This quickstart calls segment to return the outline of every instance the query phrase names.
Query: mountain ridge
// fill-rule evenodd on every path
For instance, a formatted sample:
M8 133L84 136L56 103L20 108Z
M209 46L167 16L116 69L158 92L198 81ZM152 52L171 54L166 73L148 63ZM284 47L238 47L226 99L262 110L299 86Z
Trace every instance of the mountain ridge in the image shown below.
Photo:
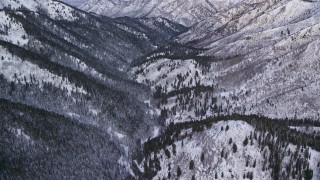
M137 66L133 69L137 81L152 86L154 92L158 87L165 94L187 87L198 87L201 93L201 87L207 86L212 87L211 93L204 92L206 97L200 96L203 100L193 100L197 103L201 104L205 103L205 107L201 107L203 116L209 116L218 112L231 113L259 114L276 118L306 118L319 119L317 95L317 90L319 79L317 75L319 64L318 52L315 48L318 46L319 26L318 10L320 6L319 2L308 2L296 0L290 1L270 1L259 4L252 5L250 11L244 6L239 4L226 12L218 13L215 18L202 21L206 26L199 24L193 26L188 31L177 37L176 42L203 50L193 55L187 55L183 58L170 55L176 53L174 48L170 48L157 52L141 59L144 63ZM189 98L194 97L193 91L189 91L187 96L181 99L179 95L167 99L169 103L164 103L159 107L172 110L186 115L182 119L186 120L191 115L194 119L194 105L185 104L189 108L182 108L185 102L189 102ZM214 21L220 17L226 17L231 21ZM289 17L293 24L278 17ZM198 63L201 58L206 60L204 64ZM283 23L279 28L278 23ZM211 98L218 99L213 101ZM299 11L295 10L299 7Z
M175 22L182 24L186 26L190 26L213 15L218 12L223 11L236 4L242 2L242 0L233 0L225 1L211 0L191 1L193 0L181 1L177 0L163 1L154 0L150 1L140 0L123 1L101 0L89 0L84 3L78 7L83 10L96 13L105 15L111 17L119 17L123 16L136 17L163 17ZM245 2L251 3L256 2L255 0L245 0Z
M157 118L157 111L152 106L150 98L151 91L145 86L131 80L127 75L126 71L131 61L145 53L151 52L159 46L172 42L171 38L187 28L164 19L137 19L121 18L115 19L96 15L79 10L61 2L48 0L42 1L35 0L19 1L5 0L0 2L0 91L1 107L12 107L1 112L6 121L1 120L1 133L1 147L10 147L11 153L2 148L0 152L5 152L0 158L4 163L0 168L0 178L37 178L51 177L60 178L74 174L78 177L95 177L111 179L121 179L134 176L130 171L131 161L138 153L142 142L155 135L155 129L159 131L163 126ZM45 158L48 162L37 172L38 166ZM27 163L35 163L34 168L27 168ZM86 136L79 140L76 133ZM45 139L41 139L41 135L52 137ZM84 168L91 161L94 165ZM97 139L88 140L91 135ZM41 158L37 158L37 153L42 154ZM14 162L22 162L20 167ZM69 155L75 158L62 158ZM29 114L22 117L18 114ZM161 26L164 22L169 26ZM96 150L99 146L103 146L100 150ZM40 119L43 123L36 124ZM77 153L82 155L74 157ZM113 156L108 158L108 153ZM15 169L20 172L15 174Z
M0 119L0 179L59 179L63 178L116 179L194 179L209 178L222 179L226 178L249 179L318 179L320 170L319 78L319 40L320 28L319 3L295 0L242 1L231 6L221 3L225 9L206 14L199 14L194 20L192 15L183 20L190 9L209 6L211 1L197 1L196 5L189 1L170 0L161 2L140 0L130 5L131 1L112 1L112 5L128 5L130 11L122 11L133 17L107 17L96 12L86 12L59 1L47 0L28 0L24 1L4 0L0 2ZM141 18L149 7L171 10L169 15L160 10ZM194 25L189 28L170 20L183 21ZM175 12L178 5L182 5L179 12ZM131 10L132 5L142 6Z

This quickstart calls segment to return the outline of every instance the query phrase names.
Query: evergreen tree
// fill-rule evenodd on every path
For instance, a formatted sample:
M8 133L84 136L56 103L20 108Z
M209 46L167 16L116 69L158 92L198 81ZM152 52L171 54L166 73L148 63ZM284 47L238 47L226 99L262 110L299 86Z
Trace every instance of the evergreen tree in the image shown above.
M234 142L233 147L233 152L236 153L237 151L237 146Z
M167 149L164 150L166 156L169 158L171 157L170 151Z
M308 169L306 170L305 171L305 180L311 180L313 177L313 170Z
M204 155L203 151L200 158L201 162L205 161L204 160Z
M178 165L177 172L177 177L180 177L182 173L182 172L179 166Z
M173 155L176 155L176 146L173 142L172 146L172 150L173 152L172 151Z
M232 138L229 139L229 143L231 146L232 142Z
M251 172L249 178L251 180L253 179L253 172Z
M189 169L192 170L194 169L194 161L192 159L189 164Z
M243 142L244 147L245 146L248 145L248 138L247 136Z
M192 180L195 180L195 175L193 175L192 178Z

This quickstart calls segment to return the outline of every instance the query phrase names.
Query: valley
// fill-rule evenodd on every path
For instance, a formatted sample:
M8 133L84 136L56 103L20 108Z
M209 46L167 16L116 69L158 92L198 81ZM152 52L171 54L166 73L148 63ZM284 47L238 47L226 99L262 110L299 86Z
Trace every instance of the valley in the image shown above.
M296 0L235 1L196 1L198 2L170 0L158 4L156 0L118 1L109 0L67 1L63 2L51 0L2 0L0 4L0 164L0 179L63 179L67 178L102 179L316 179L320 178L319 68L320 2Z

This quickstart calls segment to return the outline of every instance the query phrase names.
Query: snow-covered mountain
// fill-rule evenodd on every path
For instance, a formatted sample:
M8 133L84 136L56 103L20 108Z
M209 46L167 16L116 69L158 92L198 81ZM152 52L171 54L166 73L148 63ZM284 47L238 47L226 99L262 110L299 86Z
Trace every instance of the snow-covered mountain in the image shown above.
M87 1L85 0L64 0L62 1L73 6L78 7L85 3Z
M320 2L316 1L287 0L279 1L270 1L252 4L240 3L225 11L217 13L211 17L196 24L187 31L176 38L176 42L165 46L134 61L132 74L137 81L151 87L157 100L159 110L162 118L167 124L167 129L162 135L147 142L144 147L144 159L135 163L142 178L165 179L298 179L320 179L319 147L316 142L309 142L319 138L318 133L320 108L319 89L320 56L319 52L320 22ZM304 126L305 119L311 119L316 120ZM223 117L237 113L247 116L239 116ZM261 137L252 139L253 133ZM246 139L251 139L249 147ZM277 119L262 118L263 116ZM300 144L305 144L302 150Z
M216 13L227 9L238 3L244 1L242 0L179 0L116 0L88 0L83 4L78 7L86 11L104 15L112 17L120 17L124 16L135 17L163 17L175 22L188 26L190 26L202 20L212 16ZM244 0L245 2L250 3L256 2L258 0Z
M1 109L0 132L0 179L61 179L72 176L85 178L122 179L130 176L130 163L134 153L141 145L141 141L154 136L154 129L160 129L162 123L158 122L156 117L157 113L147 102L150 98L150 92L148 88L129 79L125 71L132 60L170 42L172 37L187 29L183 26L173 23L168 20L160 18L154 19L138 19L122 18L112 19L105 17L99 17L76 9L58 1L44 0L26 0L22 1L8 0L1 0L0 5L0 105Z
M293 131L291 132L285 124L280 125L278 120L265 119L257 117L237 117L245 120L222 120L227 119L238 118L234 117L224 117L220 119L209 119L201 121L188 123L170 124L165 134L146 143L144 150L145 157L141 162L135 161L137 167L140 171L140 177L148 180L151 176L154 179L257 179L319 179L320 171L319 165L320 161L319 145L311 148L307 146L302 146L291 139L300 138L305 140L310 138Z
M82 11L59 1L49 0L1 0L0 6L0 179L316 179L320 177L319 69L320 2L296 0L236 1L154 1L94 1L93 13ZM106 5L110 17L99 15L104 13L94 9L102 9ZM196 24L188 28L171 20L189 25ZM75 6L80 1L67 1Z
M240 4L223 13L219 13L212 17L192 27L177 38L177 42L183 43L185 47L178 45L169 46L140 59L140 65L135 67L134 71L138 82L144 83L152 86L155 90L160 88L167 100L160 106L174 114L170 117L175 121L179 119L184 120L209 116L220 113L233 113L256 114L277 118L306 118L319 119L320 102L318 89L320 85L319 76L320 65L319 60L320 10L320 2L295 0L276 1L272 0L251 5ZM194 93L195 89L202 93Z

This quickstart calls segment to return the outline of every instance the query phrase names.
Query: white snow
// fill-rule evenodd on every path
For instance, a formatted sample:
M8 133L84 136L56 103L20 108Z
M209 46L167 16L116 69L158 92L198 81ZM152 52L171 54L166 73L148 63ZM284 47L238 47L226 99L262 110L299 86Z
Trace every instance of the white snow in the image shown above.
M153 138L157 137L160 133L160 127L156 126L154 126L153 134L152 138Z
M119 165L123 166L127 171L128 172L134 177L135 177L135 175L132 170L131 167L130 163L126 160L126 157L125 159L122 155L118 161L117 161Z
M90 111L93 115L97 116L99 114L100 110L94 109L89 109L89 113Z
M160 159L161 169L154 179L158 179L167 178L169 172L168 169L170 163L171 169L171 178L176 177L176 171L179 165L182 171L181 179L190 179L193 174L196 179L214 179L216 172L219 179L243 179L243 175L249 172L253 172L253 179L272 179L270 170L262 171L263 163L265 162L264 153L267 157L270 152L268 148L261 150L257 141L253 139L253 145L251 145L250 138L248 145L244 146L243 143L244 139L254 133L255 129L250 125L242 121L221 121L211 126L213 127L202 132L193 133L191 139L188 137L175 142L176 148L176 155L173 154L172 146L166 147L171 153L171 157L168 159L163 150L156 154L159 159ZM320 152L309 149L311 153L311 158L309 159L310 167L314 172L314 179L319 175L319 168L316 167L318 162L320 162ZM289 144L286 151L290 149L292 153L295 152L297 147L291 144ZM290 156L286 156L282 162L283 169L289 161ZM192 159L195 165L193 170L189 170L189 163ZM237 152L233 152L233 144L237 144ZM201 163L200 158L202 153L204 153L204 161ZM182 131L181 135L186 133L190 134L190 131ZM221 157L221 151L224 150L224 157ZM224 173L224 178L220 177L222 172ZM256 167L253 167L254 161L256 161ZM227 126L229 126L229 130L225 131ZM228 144L231 137L232 143ZM247 160L249 162L247 167L246 164ZM224 130L220 130L222 126Z
M28 43L28 36L23 28L21 23L15 20L14 20L7 14L3 11L0 11L0 40L1 40L13 43L14 44L22 46Z
M146 100L143 102L148 105L149 108L151 105L151 101L150 100Z
M183 146L181 141L175 143L177 155L173 155L169 160L161 151L163 158L161 161L161 170L154 179L165 177L168 175L168 164L171 164L172 169L172 174L175 174L177 166L180 166L183 172L180 178L183 179L191 179L191 175L195 175L196 179L211 179L215 177L215 173L218 173L219 179L233 179L242 179L243 173L254 171L254 177L259 177L259 179L270 179L271 177L269 171L261 171L262 167L262 154L256 144L252 146L248 145L245 147L241 146L245 138L251 134L249 133L254 131L253 127L242 121L222 121L215 124L211 129L207 130L203 133L193 134L192 139L188 141L189 137L183 141L184 145ZM247 167L245 166L246 162L246 158L249 158L251 163L256 159L257 163L256 169L251 166ZM232 138L233 143L237 144L237 153L232 153L232 145L227 144L230 138ZM195 170L189 170L189 163L192 159L195 163ZM222 158L220 154L223 149L227 155L228 153L228 158ZM201 153L204 153L205 157L204 163L200 161ZM221 131L221 126L225 129L227 125L231 128L227 131ZM224 173L224 178L220 177L222 172ZM172 153L171 148L169 148Z
M320 135L320 127L308 126L310 127L302 126L289 126L290 129L294 129L300 132L302 132L308 134L315 134L313 133L318 134Z
M122 139L126 137L126 135L119 132L115 130L114 131L112 127L109 127L107 131L110 136L113 137L115 136L116 137L119 139Z
M6 8L14 10L19 10L22 8L26 8L31 11L37 12L40 9L45 10L48 14L50 18L57 20L64 20L73 21L79 19L72 14L76 11L74 9L66 5L56 1L48 0L19 0L21 1L13 0L1 0L0 5L0 9Z
M227 11L216 14L212 19L210 18L201 22L179 37L178 41L185 43L195 40L200 42L194 46L210 49L202 54L215 57L216 62L211 62L208 71L204 72L195 60L173 60L162 58L150 61L152 57L157 57L161 52L150 56L149 61L134 69L133 72L140 72L136 77L136 81L151 86L154 91L156 86L161 86L165 89L166 93L186 87L195 87L196 80L203 86L213 87L213 91L192 99L187 105L186 109L182 110L183 102L177 102L177 97L170 97L167 103L159 107L169 109L172 113L166 122L178 122L201 118L194 115L195 107L188 108L192 103L211 104L211 97L217 98L217 106L222 107L222 114L236 113L249 114L258 114L274 118L306 118L319 119L320 109L319 91L320 79L319 49L320 45L319 35L320 31L320 3L316 2L312 3L299 0L291 0L277 1L269 0L255 5L241 4L235 6ZM210 106L206 111L205 116L217 115ZM178 81L177 74L185 77L180 83L180 87L174 87ZM200 76L195 77L196 70ZM223 29L219 28L225 25ZM207 94L209 98L205 98Z
M32 143L30 144L34 143L30 136L23 130L25 129L11 127L10 130L10 131L16 135L16 137L23 138L21 139L27 140L25 141Z
M66 114L68 115L68 116L72 118L80 118L81 116L80 115L75 113L70 112Z
M10 82L25 84L27 83L34 84L38 84L39 88L43 88L44 84L47 83L51 84L56 87L67 91L69 96L72 92L76 93L87 94L87 91L82 87L78 87L72 83L66 78L52 73L46 69L42 69L35 64L22 60L18 57L13 55L4 48L0 46L0 50L1 58L5 58L2 61L0 58L0 73L3 74L6 79Z
M120 139L122 139L127 136L118 132L114 131L114 134Z
M98 0L89 0L79 7L86 11L109 16L116 17L121 17L125 16L134 17L163 17L187 26L190 26L206 18L213 16L216 12L225 10L241 2L253 3L259 0L217 0L213 1L201 0L193 1L195 0L186 0L182 1L176 0L168 0L164 1L158 0L133 0L119 1L115 2L111 0L106 0L102 1ZM162 19L158 19L159 22L164 20Z

